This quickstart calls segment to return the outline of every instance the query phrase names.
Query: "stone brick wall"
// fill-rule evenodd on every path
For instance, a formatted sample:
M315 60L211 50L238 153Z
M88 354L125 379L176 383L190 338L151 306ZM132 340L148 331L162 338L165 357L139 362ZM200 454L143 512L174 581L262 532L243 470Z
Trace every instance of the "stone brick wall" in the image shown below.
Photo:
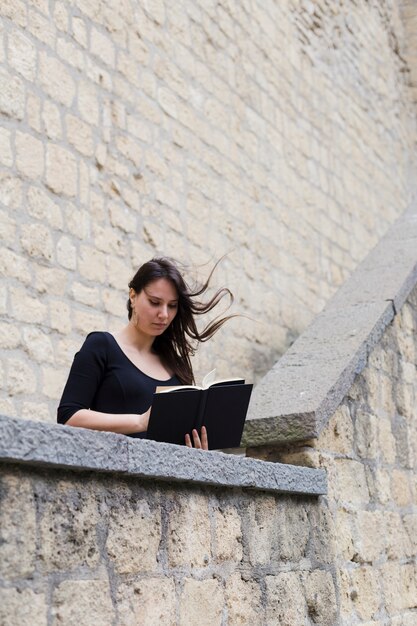
M381 338L341 404L318 439L298 446L260 450L267 459L327 469L329 494L316 499L292 495L267 494L259 491L167 484L95 474L1 464L0 519L0 623L9 626L134 625L233 626L237 624L303 626L414 626L417 616L417 286Z
M400 13L404 28L404 32L405 36L404 41L404 56L408 66L409 66L410 80L414 100L417 104L417 46L415 34L415 28L417 21L417 4L416 0L400 0Z
M329 483L329 516L334 544L334 563L340 607L340 623L344 625L367 624L410 626L417 623L417 287L409 298L370 356L366 367L356 379L351 389L319 438L307 445L252 451L253 455L266 459L327 469Z
M208 489L170 488L162 485L90 476L82 477L56 471L27 471L3 468L1 481L0 622L3 626L91 625L110 626L168 625L201 626L278 623L294 626L301 612L300 597L307 597L312 613L322 615L326 606L326 624L332 625L336 610L334 581L328 569L330 537L319 522L326 514L326 507L311 499Z
M195 361L198 376L217 364L221 375L237 369L250 380L265 372L305 326L409 202L415 134L415 116L402 49L404 36L396 2L270 2L129 0L2 0L0 8L0 236L0 271L7 279L0 285L0 348L0 408L5 414L51 421L73 355L89 330L119 327L123 323L127 281L138 264L155 254L166 253L195 265L203 277L213 260L229 252L217 274L217 284L228 284L237 295L237 309L253 318L232 321Z

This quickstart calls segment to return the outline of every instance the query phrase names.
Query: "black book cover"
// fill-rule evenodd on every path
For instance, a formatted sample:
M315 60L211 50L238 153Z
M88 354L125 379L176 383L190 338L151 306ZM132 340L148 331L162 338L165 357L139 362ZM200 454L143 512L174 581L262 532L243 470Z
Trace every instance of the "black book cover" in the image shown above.
M155 394L148 426L147 439L182 445L185 443L185 433L190 433L194 427L200 432L202 425L207 427L209 449L217 449L239 447L253 384L226 384L214 386L204 390L188 389Z

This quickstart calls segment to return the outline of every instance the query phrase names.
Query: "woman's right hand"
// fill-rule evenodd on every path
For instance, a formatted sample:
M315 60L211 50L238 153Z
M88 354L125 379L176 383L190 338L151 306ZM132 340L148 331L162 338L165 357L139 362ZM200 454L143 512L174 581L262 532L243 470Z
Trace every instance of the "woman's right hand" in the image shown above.
M192 447L205 450L208 450L208 441L207 430L205 426L202 425L200 437L197 430L193 429L192 433L194 446L193 445L189 434L185 434L185 445L190 448Z

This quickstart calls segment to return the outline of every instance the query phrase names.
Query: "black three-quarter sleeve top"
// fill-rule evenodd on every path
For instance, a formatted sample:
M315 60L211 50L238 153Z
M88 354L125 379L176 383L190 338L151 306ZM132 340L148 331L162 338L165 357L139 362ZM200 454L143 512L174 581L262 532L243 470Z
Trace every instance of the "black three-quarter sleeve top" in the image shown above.
M117 414L141 414L148 410L152 403L153 395L157 386L172 385L181 385L176 375L167 380L157 380L147 375L134 365L121 348L113 336L107 332L92 332L87 337L79 352L75 355L68 379L57 412L57 423L65 424L79 409L89 409L106 413ZM133 433L133 437L144 437L147 433Z

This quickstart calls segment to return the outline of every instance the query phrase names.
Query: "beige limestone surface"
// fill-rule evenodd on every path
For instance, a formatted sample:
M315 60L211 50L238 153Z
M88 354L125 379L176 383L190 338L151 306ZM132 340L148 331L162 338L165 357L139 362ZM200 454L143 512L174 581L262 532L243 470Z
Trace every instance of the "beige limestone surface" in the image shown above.
M414 626L417 614L417 287L389 326L319 439L290 447L251 450L252 454L272 460L303 464L328 470L328 495L317 497L271 494L260 491L146 481L120 476L1 464L0 471L0 621L4 626L85 625L96 623L118 626L156 625L207 626L264 625L376 626ZM28 613L25 602L33 607Z
M234 320L195 358L198 379L216 364L221 376L236 372L254 381L274 363L409 203L415 167L415 110L410 82L410 57L403 54L410 39L410 20L405 32L397 2L309 1L268 2L204 1L64 0L60 1L2 0L0 8L0 259L1 369L0 410L9 415L51 421L73 356L89 330L115 329L124 324L127 283L137 266L154 255L172 255L196 268L198 276L205 277L216 258L228 254L215 275L216 285L227 284L237 296L235 310L250 316ZM37 332L36 347L27 339Z

